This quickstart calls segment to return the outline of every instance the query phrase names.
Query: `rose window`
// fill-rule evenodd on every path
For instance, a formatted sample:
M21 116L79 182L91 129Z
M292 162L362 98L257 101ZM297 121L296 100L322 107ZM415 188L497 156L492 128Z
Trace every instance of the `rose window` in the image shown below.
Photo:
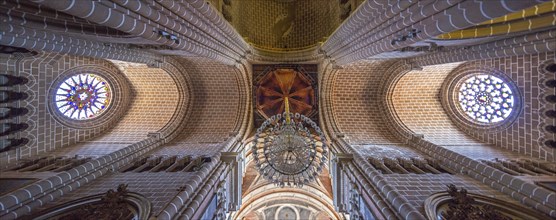
M83 120L95 118L106 110L110 103L111 99L111 92L110 87L105 79L94 74L79 74L71 76L67 79L58 87L55 100L58 110L66 117L77 120Z
M492 75L476 75L467 79L460 85L459 90L458 98L461 109L468 116L474 120L483 123L491 123L500 122L509 117L514 106L514 95L508 84L499 78Z

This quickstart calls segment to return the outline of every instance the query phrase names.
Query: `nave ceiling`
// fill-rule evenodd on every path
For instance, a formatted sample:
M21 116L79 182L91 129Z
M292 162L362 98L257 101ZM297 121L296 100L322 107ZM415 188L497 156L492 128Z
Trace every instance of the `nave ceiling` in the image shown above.
M41 215L92 195L103 195L125 183L139 203L144 202L151 219L369 219L426 219L430 207L423 204L433 194L446 191L446 184L457 184L472 193L487 195L548 218L556 216L556 192L543 182L556 182L556 160L554 76L556 57L556 1L405 0L401 1L364 0L148 0L54 1L34 0L8 1L0 3L0 75L2 136L0 158L0 218L13 219L30 214ZM329 149L325 168L314 181L300 188L277 187L257 171L251 148L256 130L265 119L285 111L287 96L291 111L312 118L324 133ZM56 105L56 88L75 73L98 74L109 84L112 103L95 118L78 121L65 118ZM497 124L477 123L466 115L456 97L465 79L482 74L495 76L506 84L487 83L510 88L497 96L483 91L475 107L493 103L506 92L515 96L511 114ZM494 117L478 110L469 110L481 117Z

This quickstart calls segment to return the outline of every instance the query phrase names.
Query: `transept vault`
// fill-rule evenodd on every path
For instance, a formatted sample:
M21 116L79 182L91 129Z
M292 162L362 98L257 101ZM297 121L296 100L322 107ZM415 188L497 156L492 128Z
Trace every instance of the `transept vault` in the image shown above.
M0 9L0 219L242 219L249 220L290 219L466 219L477 218L556 219L556 0L130 0L3 0Z

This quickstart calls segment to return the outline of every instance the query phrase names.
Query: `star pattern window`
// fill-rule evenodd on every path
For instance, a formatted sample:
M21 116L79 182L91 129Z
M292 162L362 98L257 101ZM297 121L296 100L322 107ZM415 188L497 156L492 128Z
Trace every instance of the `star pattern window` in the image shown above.
M67 78L57 89L55 100L57 108L63 115L71 119L78 120L85 120L94 118L102 114L107 109L110 104L112 95L109 83L103 78L94 74L85 73L81 74L77 74Z
M459 90L458 98L461 109L465 114L473 120L482 123L488 123L486 124L501 122L508 118L511 114L514 107L514 95L508 84L498 77L491 75L484 74L480 75L475 75L467 79L460 85Z

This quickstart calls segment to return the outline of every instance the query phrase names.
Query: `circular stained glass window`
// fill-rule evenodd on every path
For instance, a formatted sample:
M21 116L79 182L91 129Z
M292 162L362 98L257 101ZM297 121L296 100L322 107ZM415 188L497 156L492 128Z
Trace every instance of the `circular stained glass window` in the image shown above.
M104 112L110 104L111 98L111 91L108 82L103 78L94 74L77 74L66 79L57 89L55 100L58 110L66 117L77 120L83 120L95 118Z
M514 95L508 84L498 77L491 75L484 74L482 75L475 75L467 79L460 84L458 98L460 106L467 116L471 117L474 120L483 123L493 123L500 122L509 117L514 106Z

